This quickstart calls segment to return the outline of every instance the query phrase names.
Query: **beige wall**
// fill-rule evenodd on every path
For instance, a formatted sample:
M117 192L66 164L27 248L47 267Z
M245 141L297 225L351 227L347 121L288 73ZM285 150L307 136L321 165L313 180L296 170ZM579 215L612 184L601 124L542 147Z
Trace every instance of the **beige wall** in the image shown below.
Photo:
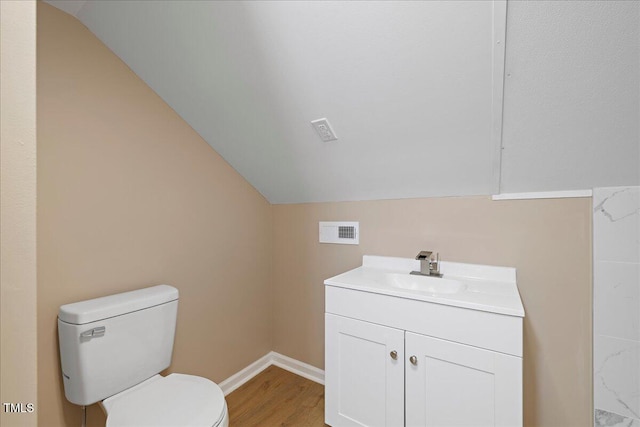
M38 310L39 421L43 425L79 425L80 409L64 400L60 376L55 319L61 304L159 283L170 283L180 288L181 296L173 371L203 375L219 382L272 349L323 368L323 279L360 265L362 254L412 257L421 249L438 250L444 260L516 267L525 311L525 420L527 426L582 426L591 424L591 222L590 199L495 201L480 197L286 205L271 206L225 162L203 140L77 20L41 2L38 6ZM319 220L360 220L362 238L359 246L321 245L316 241ZM89 424L100 425L105 419L96 405L89 410Z
M0 129L0 294L0 361L0 403L33 403L37 409L36 294L36 101L35 63L36 57L36 1L0 1L0 8L0 70ZM0 426L36 426L36 413L5 413L4 407L0 407Z
M524 327L524 412L526 426L562 427L591 425L591 227L590 198L549 200L495 201L482 197L451 198L286 205L274 205L274 350L319 367L323 367L324 312L323 280L360 265L362 254L414 257L420 249L439 251L442 260L517 267L519 288L526 312ZM360 220L361 233L360 246L318 244L318 222L322 220Z
M178 327L171 371L201 375L219 382L272 350L270 277L271 209L267 201L202 140L175 112L76 19L39 1L37 41L38 213L38 373L39 419L41 426L80 425L80 408L67 402L63 396L55 321L59 305L161 283L172 284L180 289ZM104 425L104 417L95 404L89 411L89 425Z

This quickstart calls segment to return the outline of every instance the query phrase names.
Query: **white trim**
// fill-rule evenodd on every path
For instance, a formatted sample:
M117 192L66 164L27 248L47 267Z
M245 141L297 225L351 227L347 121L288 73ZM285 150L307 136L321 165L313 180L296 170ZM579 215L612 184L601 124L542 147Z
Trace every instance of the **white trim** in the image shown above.
M586 190L579 190L559 191L539 192L517 193L505 193L494 195L492 195L492 200L511 200L534 199L544 199L567 198L579 198L592 197L593 190L590 189Z
M272 360L272 364L295 374L320 384L324 385L324 371L316 367L275 352L271 352L273 358Z
M257 375L268 367L274 365L300 376L310 380L324 385L324 371L311 365L283 355L272 351L235 374L221 382L219 384L225 396L234 391Z
M232 392L250 380L272 364L271 360L272 358L272 351L240 371L219 383L219 385L225 396Z

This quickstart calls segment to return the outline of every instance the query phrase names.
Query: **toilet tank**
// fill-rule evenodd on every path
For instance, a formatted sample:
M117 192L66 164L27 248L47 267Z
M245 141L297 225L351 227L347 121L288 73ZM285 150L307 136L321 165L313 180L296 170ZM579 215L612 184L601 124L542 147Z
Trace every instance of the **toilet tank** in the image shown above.
M63 380L66 398L71 402L80 405L88 405L105 399L137 384L159 373L170 365L175 333L179 290L169 285L159 285L142 289L60 306L58 318L58 332Z

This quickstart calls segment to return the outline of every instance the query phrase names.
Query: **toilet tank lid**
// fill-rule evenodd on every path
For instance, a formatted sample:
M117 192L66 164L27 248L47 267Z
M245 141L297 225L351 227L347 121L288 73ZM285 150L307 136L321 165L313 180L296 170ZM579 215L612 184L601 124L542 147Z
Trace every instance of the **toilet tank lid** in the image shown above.
M64 305L60 307L58 317L61 321L72 324L85 324L129 313L173 301L178 299L179 293L175 287L167 285L159 285L141 289L88 300Z

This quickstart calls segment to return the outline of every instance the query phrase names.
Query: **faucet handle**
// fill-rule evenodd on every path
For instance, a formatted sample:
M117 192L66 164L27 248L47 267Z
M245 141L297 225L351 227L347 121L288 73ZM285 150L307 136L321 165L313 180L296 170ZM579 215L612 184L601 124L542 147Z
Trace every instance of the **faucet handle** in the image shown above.
M418 260L430 260L432 255L432 252L430 251L420 251L418 255L417 255L415 259Z
M431 275L436 275L441 276L440 273L440 266L439 253L436 253L436 260L433 260L429 262L429 270Z

